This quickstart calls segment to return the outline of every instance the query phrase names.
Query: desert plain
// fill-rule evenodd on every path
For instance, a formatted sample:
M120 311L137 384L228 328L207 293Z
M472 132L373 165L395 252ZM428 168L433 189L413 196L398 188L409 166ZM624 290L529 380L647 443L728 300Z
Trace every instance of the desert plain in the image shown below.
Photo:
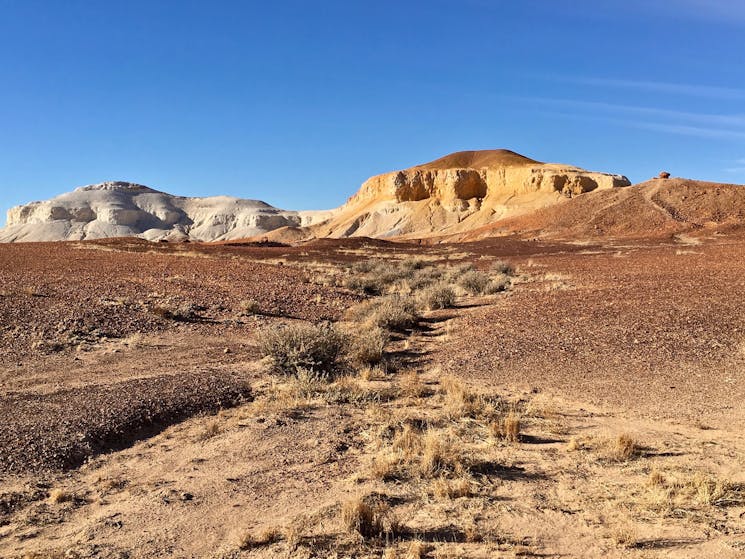
M117 239L0 245L0 556L9 558L242 557L478 558L495 557L742 557L745 552L745 234L736 226L620 237L583 235L548 238L529 234L462 240L317 239L302 243L263 242L183 243ZM291 330L333 337L334 367L278 367L277 339Z

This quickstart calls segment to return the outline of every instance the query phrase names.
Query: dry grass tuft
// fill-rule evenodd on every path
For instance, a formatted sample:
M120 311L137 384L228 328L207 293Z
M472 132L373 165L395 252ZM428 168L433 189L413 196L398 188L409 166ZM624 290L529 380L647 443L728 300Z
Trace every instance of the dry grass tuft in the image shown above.
M389 505L377 497L369 496L365 497L355 497L345 502L341 508L341 522L344 529L350 533L357 533L363 538L370 538L394 535L398 529L398 522Z
M487 419L498 416L503 408L503 404L500 400L483 396L470 391L460 379L453 375L445 375L440 378L440 390L444 397L443 410L447 418L451 420L457 420L465 417Z
M419 374L415 371L409 371L400 375L398 384L400 392L403 396L411 398L419 398L423 396L427 393L427 389Z
M267 546L279 542L282 538L282 534L279 529L272 527L270 528L266 528L257 534L252 533L250 532L241 537L238 544L239 550L248 550L259 547Z
M446 434L440 431L428 430L423 437L423 448L419 466L419 474L423 476L427 477L449 471L454 472L459 472L464 470L463 465L463 458L458 448Z
M440 498L454 499L464 497L470 497L474 495L474 481L465 476L460 476L454 479L449 479L442 475L433 480L430 486L432 494Z
M49 502L55 504L59 504L72 501L74 497L74 495L62 489L53 489L50 493L48 498Z
M630 524L626 524L626 525L618 527L611 533L611 538L616 545L626 548L634 548L638 543L638 538L636 532Z
M213 420L208 422L198 436L198 440L203 441L210 439L218 435L221 430L219 422L217 420Z
M617 462L625 462L639 455L640 449L638 443L628 434L624 433L605 444L605 457L609 460Z
M496 438L510 442L518 442L520 438L521 422L520 418L515 412L511 412L504 417L491 422L490 426L490 430L493 436Z
M427 546L423 541L419 540L414 540L410 542L410 543L406 552L405 559L423 559L427 551Z

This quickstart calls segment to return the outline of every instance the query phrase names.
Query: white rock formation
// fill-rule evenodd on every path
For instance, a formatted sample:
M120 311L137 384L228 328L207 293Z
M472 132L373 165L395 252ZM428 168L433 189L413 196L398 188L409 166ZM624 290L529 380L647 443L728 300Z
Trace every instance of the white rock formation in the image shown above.
M79 188L46 201L36 202L12 208L8 212L6 228L0 229L0 242L77 240L113 237L133 236L153 240L159 239L210 241L243 238L259 235L280 227L295 227L309 225L328 217L328 212L300 212L280 210L260 201L221 196L200 198L178 197L140 185L126 182L107 182Z

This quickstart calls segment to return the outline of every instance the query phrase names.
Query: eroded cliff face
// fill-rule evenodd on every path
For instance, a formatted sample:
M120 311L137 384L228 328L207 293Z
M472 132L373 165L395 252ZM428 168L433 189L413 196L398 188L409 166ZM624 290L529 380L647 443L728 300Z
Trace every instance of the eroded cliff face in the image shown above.
M630 182L626 177L614 174L588 171L574 166L541 163L507 150L456 152L432 162L407 169L378 175L368 179L329 222L318 227L318 236L420 237L465 231L511 216L529 212L558 203L569 198L597 190L629 186Z
M570 197L597 189L629 186L630 182L625 176L585 171L579 168L548 164L548 165L474 169L464 168L434 170L415 168L374 176L365 182L358 193L349 200L348 205L360 203L371 200L390 200L398 202L413 202L428 199L436 199L444 205L452 205L458 200L483 199L507 194L546 193L558 193Z

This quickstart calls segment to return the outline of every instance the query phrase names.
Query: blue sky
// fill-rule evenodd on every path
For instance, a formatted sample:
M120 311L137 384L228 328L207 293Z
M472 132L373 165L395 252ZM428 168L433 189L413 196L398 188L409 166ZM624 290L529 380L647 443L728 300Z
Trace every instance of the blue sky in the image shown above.
M0 210L104 180L129 180L180 195L228 194L259 199L289 209L329 208L341 204L370 175L428 161L455 150L505 147L540 160L575 164L590 169L622 173L639 182L665 168L677 176L745 183L745 2L738 0L576 0L280 1L164 1L0 0Z

